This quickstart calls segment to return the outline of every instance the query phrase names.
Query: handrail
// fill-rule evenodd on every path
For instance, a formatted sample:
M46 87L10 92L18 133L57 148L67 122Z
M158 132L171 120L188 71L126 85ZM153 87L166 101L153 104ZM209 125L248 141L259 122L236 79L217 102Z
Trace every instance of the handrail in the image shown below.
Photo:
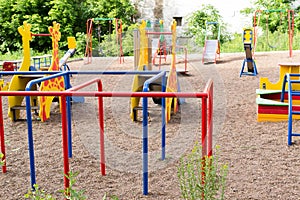
M169 97L184 98L202 98L202 145L208 146L204 152L203 157L211 155L211 151L210 146L212 143L211 138L212 140L212 111L213 85L211 80L209 80L203 92L114 92L92 91L72 91L74 90L57 91L0 91L0 97L5 96L57 96L61 97L61 102L66 102L68 97L73 96L100 97L158 97L165 98ZM67 174L69 173L68 151L67 139L68 141L67 131L68 127L66 122L68 109L66 103L61 103L62 109L61 108L62 123L63 144L64 152L63 157L64 163L64 173ZM51 76L43 77L49 79L64 75L67 77L68 74L80 73L68 71L55 74ZM143 183L143 194L146 195L148 194L148 177ZM64 185L67 189L69 184L69 179L64 178ZM33 143L32 133L30 137L28 132L28 143ZM27 120L30 121L31 117L31 111L27 112ZM35 183L35 176L31 178L32 188ZM148 168L147 163L142 163L145 164L144 169L147 171ZM30 155L33 159L29 161L34 164L34 156ZM27 88L29 88L30 84L36 83L39 81L32 81ZM0 117L0 126L3 126L3 122ZM34 171L31 172L31 176L36 175ZM1 141L1 149L5 144ZM90 72L92 74L98 74L100 73ZM77 89L83 87L83 85L77 87ZM31 103L26 102L27 106ZM99 106L101 104L99 99ZM83 72L87 74L89 72ZM121 74L127 74L122 72ZM32 171L34 168L30 168ZM144 178L147 174L144 174ZM1 130L0 133L2 135ZM28 130L29 133L29 127Z

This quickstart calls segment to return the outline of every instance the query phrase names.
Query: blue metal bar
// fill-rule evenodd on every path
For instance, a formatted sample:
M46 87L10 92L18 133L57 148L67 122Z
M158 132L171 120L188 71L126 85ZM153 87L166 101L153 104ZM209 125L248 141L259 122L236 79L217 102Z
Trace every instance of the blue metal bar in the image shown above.
M166 121L165 110L166 104L165 97L164 97L160 100L162 100L162 105L161 103L162 110L161 108L162 115L161 113L162 123L162 133L161 138L162 136L161 142L162 148L162 152L161 159L164 160L165 160L165 153L166 137ZM166 76L163 76L162 79L162 92L166 92Z
M34 155L34 150L33 135L32 124L31 105L30 96L26 96L25 98L26 102L26 113L27 119L28 137L28 146L29 150L30 168L31 186L33 188L34 188L34 184L36 184L35 166ZM65 73L57 73L52 75L29 81L27 85L26 86L25 91L30 91L32 86L43 81L47 80L60 76Z
M148 99L147 97L143 97L143 194L146 195L148 194ZM160 73L155 76L152 77L145 81L143 87L143 92L149 92L149 88L150 84L159 79L159 78L163 78L162 79L162 85L166 84L163 81L165 81L166 71L161 71ZM165 155L165 150L164 146L166 145L163 145L162 148L162 155ZM165 141L165 133L162 132L162 140ZM165 123L163 121L162 123L163 127ZM162 112L162 116L164 112L164 110L163 109Z
M290 79L290 74L285 75L287 76L288 86L288 100L289 104L288 113L288 145L292 145L292 98L291 89L292 91Z
M66 97L67 119L67 123L68 139L68 154L69 158L72 158L72 127L71 120L72 122L71 107L71 97L69 96ZM64 77L65 88L66 90L70 88L71 88L70 79L70 77L67 73Z
M146 195L148 194L148 99L147 97L143 97L143 141L142 139L143 145L143 152L142 156L143 160L143 194Z
M32 120L31 109L31 105L30 96L26 96L25 98L26 102L26 114L27 118L28 132L28 144L29 152L30 166L30 170L31 186L33 190L34 188L34 184L36 184L35 166L34 155L34 146L33 142L32 125Z
M300 133L293 133L290 135L295 136L300 136Z
M284 102L285 88L287 80L287 73L284 77L282 87L282 89L280 101L283 102Z

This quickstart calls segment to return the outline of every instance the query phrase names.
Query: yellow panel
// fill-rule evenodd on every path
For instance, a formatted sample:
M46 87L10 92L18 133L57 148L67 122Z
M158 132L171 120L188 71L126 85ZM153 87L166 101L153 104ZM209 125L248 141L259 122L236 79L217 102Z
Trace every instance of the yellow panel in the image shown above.
M266 77L264 77L260 78L260 82L259 87L260 89L275 90L281 90L282 88L283 80L286 73L292 73L299 74L300 72L300 63L282 63L284 64L279 64L280 70L279 74L279 78L278 82L274 83L270 82L268 78ZM298 85L294 85L293 88L295 90L300 90L300 84L296 84ZM300 78L294 77L294 79L298 79ZM286 84L286 89L288 89L287 85Z
M257 121L260 122L265 122L267 121L272 122L287 121L288 119L288 115L284 114L257 114ZM300 115L293 115L293 119L300 119Z
M252 44L252 29L244 29L244 43L248 44Z
M68 48L71 49L75 49L76 47L76 42L75 37L69 37L67 38L68 44Z
M143 71L143 67L149 65L148 60L148 39L146 35L146 21L143 20L141 24L139 29L140 33L140 48L139 52L140 52L139 58L138 69L136 70ZM139 75L135 75L132 87L132 91L134 92L141 91L142 89L141 78L140 80ZM139 105L140 98L138 97L132 97L131 100L131 111L130 116L132 120L134 120L133 109Z

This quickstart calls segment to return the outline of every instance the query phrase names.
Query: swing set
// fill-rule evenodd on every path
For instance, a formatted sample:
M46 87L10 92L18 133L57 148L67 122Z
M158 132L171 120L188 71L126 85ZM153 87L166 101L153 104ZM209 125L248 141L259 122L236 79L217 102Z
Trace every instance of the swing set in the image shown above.
M273 49L278 47L278 45L275 45L270 43L269 34L270 30L269 29L269 15L272 13L280 12L280 23L278 27L282 27L282 23L284 18L284 13L287 13L288 29L288 36L289 52L289 56L292 57L293 44L294 24L294 10L292 10L274 9L276 10L256 10L254 14L253 21L253 26L254 26L253 30L254 34L253 33L254 38L253 43L253 51L252 53L254 58L254 54L256 49L258 37L258 29L260 22L262 14L266 14L265 22L266 20L266 40L269 47ZM283 30L277 29L278 37L277 43L278 41L280 36L280 32Z
M101 26L100 22L103 21L108 21L109 23L109 35L111 35L112 29L112 21L115 21L116 41L116 43L119 47L119 62L122 63L124 62L124 57L122 45L122 21L121 19L113 18L91 18L87 20L86 25L86 46L85 55L86 61L85 59L85 64L87 64L91 63L92 59L93 46L92 42L93 38L93 23L97 24L97 28L95 28L95 29L97 33L99 47L98 52L99 50L99 54L104 55L104 53L100 45L101 41ZM108 37L111 38L111 36Z

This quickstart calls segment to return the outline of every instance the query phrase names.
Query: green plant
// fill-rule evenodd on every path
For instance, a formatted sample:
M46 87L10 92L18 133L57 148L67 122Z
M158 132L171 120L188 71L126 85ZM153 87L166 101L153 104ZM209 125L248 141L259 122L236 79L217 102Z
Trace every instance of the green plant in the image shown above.
M115 200L119 200L119 198L117 196L113 195L109 197L111 198L109 199ZM105 194L102 199L103 200L108 200L107 197L108 197L107 194Z
M226 178L228 170L228 166L224 164L223 165L219 163L218 150L214 156L202 158L202 149L200 145L196 144L193 149L191 153L186 156L180 159L180 163L178 167L178 176L182 197L185 199L193 200L198 199L207 199L211 200L218 199L224 199L225 188ZM217 145L216 150L220 149Z
M85 190L81 190L77 191L74 187L75 182L76 183L75 177L77 177L78 173L79 172L73 173L74 172L69 172L69 175L64 175L69 179L70 183L70 187L64 190L60 190L60 191L63 195L65 199L72 200L85 200L86 198L84 195ZM23 196L27 199L36 200L55 200L55 198L51 195L46 193L44 190L40 189L38 185L36 184L34 184L34 188L29 190L27 194L26 194Z
M44 190L40 189L38 185L36 184L34 184L34 189L30 189L27 194L26 194L23 196L27 199L36 200L55 200L51 195L46 193Z
M5 164L5 160L2 160L4 156L4 154L2 153L0 153L0 166L3 166Z
M78 172L72 173L74 172L69 172L69 175L64 175L69 179L70 183L69 188L65 189L66 190L61 190L61 193L63 193L64 197L69 200L84 200L87 198L84 195L85 190L78 190L78 191L74 188L74 184L76 183L75 177L77 177L79 173Z

